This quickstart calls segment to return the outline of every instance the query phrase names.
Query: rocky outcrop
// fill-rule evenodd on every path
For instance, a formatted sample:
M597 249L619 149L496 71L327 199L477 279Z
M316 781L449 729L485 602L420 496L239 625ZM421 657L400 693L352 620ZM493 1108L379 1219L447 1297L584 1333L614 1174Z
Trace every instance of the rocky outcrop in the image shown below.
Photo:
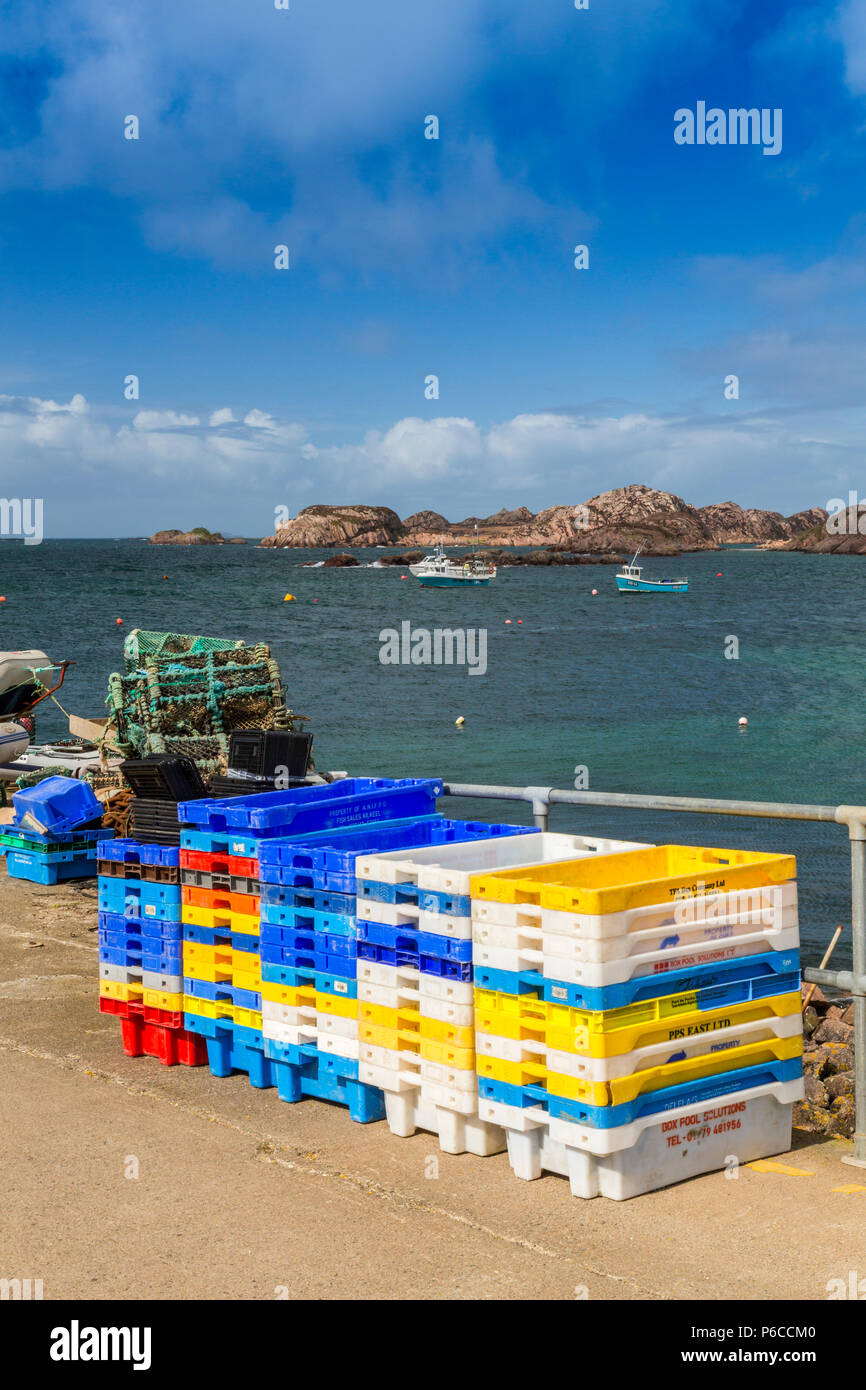
M406 530L398 515L390 507L363 505L334 506L315 505L303 509L297 516L278 526L274 535L261 540L262 546L312 549L340 545L353 545L361 547L398 544L406 539Z
M687 551L716 549L731 541L781 546L805 527L822 522L826 514L818 508L786 518L780 513L742 508L731 502L696 508L677 495L638 483L599 494L580 504L558 504L534 514L525 506L501 510L487 517L468 517L452 523L440 513L425 509L402 520L390 508L373 506L311 506L277 528L276 533L260 542L265 546L308 548L355 546L405 546L429 548L434 545L539 548L584 555L611 555L639 549L647 556L671 556Z
M172 529L157 532L149 540L149 544L166 545L183 545L246 544L245 540L241 538L228 539L220 533L213 533L202 527L198 527L188 532Z
M699 512L717 541L728 544L761 544L773 541L783 542L789 540L800 532L823 521L827 515L822 508L815 508L787 517L778 512L752 508L745 509L730 501L699 508Z
M830 554L866 554L866 504L861 504L829 515L822 509L813 509L818 515L818 520L786 541L767 548ZM801 513L800 516L810 516L810 513Z

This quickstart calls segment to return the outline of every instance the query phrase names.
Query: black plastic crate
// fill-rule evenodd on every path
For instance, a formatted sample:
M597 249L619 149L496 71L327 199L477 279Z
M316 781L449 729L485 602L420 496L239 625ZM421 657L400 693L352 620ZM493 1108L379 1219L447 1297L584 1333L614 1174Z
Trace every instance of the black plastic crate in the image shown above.
M271 779L276 775L277 769L285 769L283 777L305 779L310 758L313 734L283 730L249 730L232 732L230 741L229 768L258 777Z
M192 759L178 754L158 753L139 759L131 759L123 762L120 769L133 791L136 798L176 804L181 801L196 800L208 794L199 770Z
M262 793L307 785L307 778L281 778L278 787L275 778L251 777L235 777L228 774L214 774L210 780L210 796L215 799L227 799L238 796L248 796Z

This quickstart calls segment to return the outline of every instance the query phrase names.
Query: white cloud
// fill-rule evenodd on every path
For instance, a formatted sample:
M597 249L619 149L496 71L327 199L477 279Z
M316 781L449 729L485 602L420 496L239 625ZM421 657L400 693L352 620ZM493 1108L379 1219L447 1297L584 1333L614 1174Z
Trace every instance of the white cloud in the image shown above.
M216 427L236 422L231 407L225 407L212 412L209 418L209 426Z
M242 425L216 409L206 425L184 412L150 412L159 425L143 429L135 421L118 427L111 412L93 410L79 394L65 405L33 398L0 397L0 477L27 480L27 493L45 497L48 535L62 530L50 516L62 517L64 534L87 534L96 514L116 533L128 528L131 514L144 530L186 521L263 535L270 529L274 506L280 502L295 511L314 502L372 501L389 504L404 515L427 505L455 517L525 502L536 510L555 503L576 503L607 488L639 481L674 491L699 504L731 497L743 504L793 511L860 485L861 440L866 429L866 409L749 414L741 410L704 416L559 412L524 413L486 427L466 417L406 418L345 444L310 439L302 422L282 421L256 407L246 411Z
M143 410L137 413L132 422L135 429L147 431L152 430L170 430L197 427L200 423L199 417L176 412L172 410L165 411Z

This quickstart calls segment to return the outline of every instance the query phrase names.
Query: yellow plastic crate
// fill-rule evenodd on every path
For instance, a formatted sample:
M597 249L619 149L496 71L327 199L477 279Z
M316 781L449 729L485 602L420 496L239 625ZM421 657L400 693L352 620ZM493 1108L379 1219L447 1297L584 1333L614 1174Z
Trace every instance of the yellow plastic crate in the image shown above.
M263 1000L287 1006L316 1006L316 993L313 985L297 986L291 986L268 981L262 981L260 992Z
M597 1105L617 1104L627 1102L646 1092L698 1080L706 1076L721 1074L727 1071L801 1056L803 1049L802 1036L763 1040L717 1053L710 1053L650 1068L605 1082L592 1082L550 1070L547 1074L546 1087L551 1093L567 1099L584 1100Z
M217 1020L223 1019L260 1031L262 1030L262 1016L261 1012L232 1004L228 1001L212 1001L192 996L182 995L182 1007L184 1011Z
M155 989L145 988L143 992L143 1003L147 1007L175 1012L181 1011L184 1006L183 1001L184 997L181 992L167 992Z
M669 903L681 897L712 894L783 883L796 877L796 861L793 855L785 855L665 844L657 847L522 868L515 868L471 877L471 896L475 898L510 903L523 903L592 915L621 912L647 905Z
M350 1019L357 1019L359 1015L359 1001L355 998L346 998L326 992L314 991L314 1002L316 1010L321 1013L335 1015ZM287 999L279 1002L289 1002Z
M419 1054L421 1046L421 1040L417 1030L400 1028L389 1028L367 1022L359 1021L358 1031L359 1040L372 1046L380 1047L393 1052Z
M474 1048L460 1048L444 1042L437 1042L421 1037L420 1044L420 1055L423 1060L433 1062L445 1067L469 1071L476 1071L476 1056Z
M440 1020L422 1016L420 1020L420 1034L423 1039L430 1041L449 1044L457 1048L474 1050L475 1042L475 1029L472 1025L464 1026L459 1026Z
M390 1029L401 1029L408 1032L418 1033L420 1029L420 1016L418 1007L410 1007L397 1009L364 1001L359 1001L358 1017L361 1022Z
M100 980L99 985L100 996L112 999L136 1003L143 1003L143 986L139 983L131 983Z
M261 989L261 966L258 954L251 952L239 951L221 947L199 946L195 943L185 943L183 954L183 968L185 976L213 983L231 983L241 988L257 991ZM197 946L196 954L192 955L191 946Z
M800 993L792 992L707 1010L697 1008L697 992L659 998L612 1010L590 1011L542 1000L533 995L518 996L475 989L476 1031L515 1040L544 1041L549 1048L597 1058L614 1057L657 1042L675 1042L702 1032L708 1034L722 1027L795 1014L801 1009Z
M254 937L259 937L259 920L258 915L233 911L229 909L212 909L183 904L181 911L181 920L185 924L237 932Z
M803 1041L801 1036L763 1040L740 1047L652 1067L607 1081L595 1081L555 1071L540 1060L511 1061L484 1055L477 1058L477 1072L480 1077L520 1086L542 1086L553 1095L601 1106L625 1103L643 1093L766 1062L790 1059L802 1055Z

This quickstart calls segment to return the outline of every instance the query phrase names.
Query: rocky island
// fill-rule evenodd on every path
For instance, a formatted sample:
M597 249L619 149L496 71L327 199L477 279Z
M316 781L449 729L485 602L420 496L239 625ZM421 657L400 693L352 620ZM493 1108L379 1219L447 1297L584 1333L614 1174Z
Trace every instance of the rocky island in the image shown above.
M641 549L645 556L674 556L690 551L720 549L724 544L788 545L809 528L821 528L828 513L817 507L786 517L777 512L743 508L730 501L697 508L676 495L638 483L601 493L580 504L556 505L534 514L526 506L453 522L432 510L416 512L402 520L392 508L370 505L310 506L277 527L275 533L259 542L264 547L309 549L345 547L428 548L434 545L483 547L486 551L541 547L532 555L506 557L505 563L577 564L591 557L615 557ZM394 563L406 562L404 556L393 556Z
M150 537L149 544L166 545L180 545L247 544L243 538L227 538L218 532L214 533L202 527L198 527L186 533L176 529L161 530Z

